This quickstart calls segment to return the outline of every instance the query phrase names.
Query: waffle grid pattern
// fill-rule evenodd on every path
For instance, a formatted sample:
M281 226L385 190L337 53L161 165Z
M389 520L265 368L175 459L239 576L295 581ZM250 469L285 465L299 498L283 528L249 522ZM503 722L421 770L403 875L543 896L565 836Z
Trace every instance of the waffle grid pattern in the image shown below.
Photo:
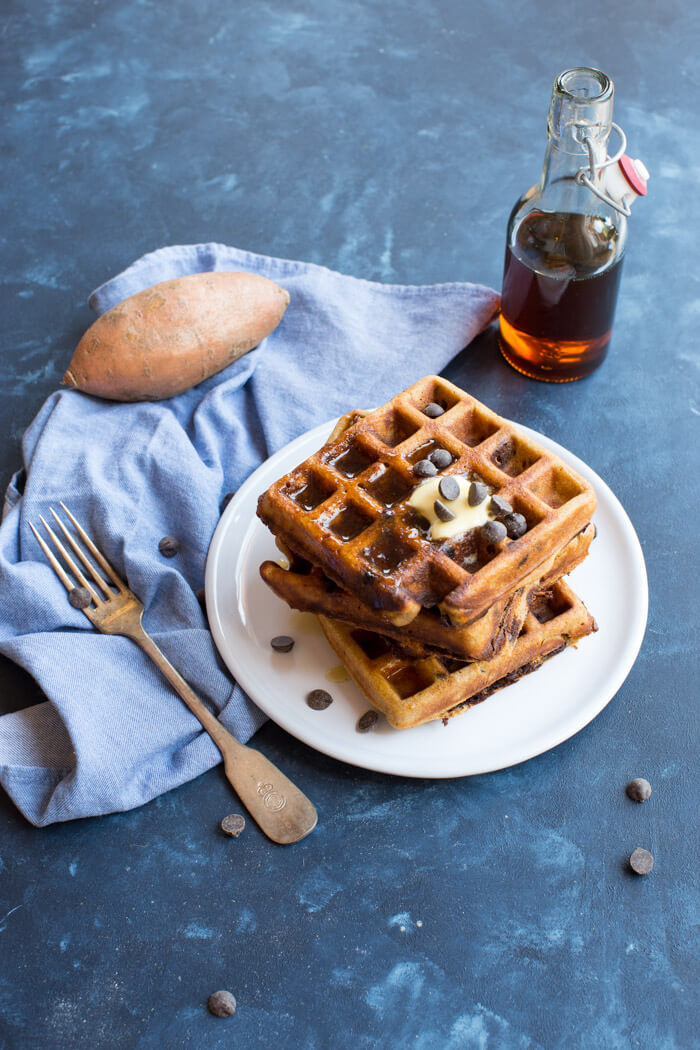
M547 586L573 570L587 556L595 531L591 523L560 551L524 580L521 586L507 598L495 603L474 623L460 627L447 626L434 610L422 610L414 620L401 627L395 627L380 612L365 604L332 583L319 568L299 558L287 547L283 551L290 563L288 568L282 568L277 562L267 561L260 566L261 577L281 599L297 610L315 613L361 626L385 635L418 652L429 647L463 659L487 659L495 655L507 644L511 644L518 635L526 614L528 595Z
M351 424L350 428L272 486L260 499L258 513L275 534L287 539L290 545L321 566L331 579L375 608L385 609L397 625L408 623L422 608L436 605L456 625L475 619L497 600L516 589L522 579L586 525L596 505L591 487L553 454L534 443L511 424L444 379L429 375L411 386L386 405ZM503 496L526 520L529 528L522 538L490 545L483 542L477 529L440 544L428 539L426 525L406 502L418 481L412 467L437 448L447 449L454 460L444 471L483 481L491 493ZM422 410L433 401L446 409L438 418L429 418Z
M330 644L373 705L384 714L394 728L409 728L448 715L457 708L463 710L476 697L485 698L496 684L507 685L517 673L536 669L543 660L595 630L596 626L583 604L566 583L560 580L534 597L519 636L514 645L488 661L466 663L441 656L437 652L421 658L413 657L389 639L363 628L320 617L324 632Z

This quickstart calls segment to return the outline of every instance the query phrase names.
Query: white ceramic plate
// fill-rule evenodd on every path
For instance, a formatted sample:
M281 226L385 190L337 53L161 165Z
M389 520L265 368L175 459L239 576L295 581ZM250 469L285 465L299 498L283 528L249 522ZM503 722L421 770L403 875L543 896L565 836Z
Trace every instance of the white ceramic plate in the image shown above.
M648 604L647 578L642 551L632 524L612 491L590 468L556 443L525 427L520 428L562 458L593 484L599 501L595 519L598 532L589 556L568 578L598 622L599 631L474 708L443 725L440 721L408 730L395 730L382 720L370 733L358 734L355 721L370 705L353 681L337 681L338 662L313 615L292 611L267 588L257 572L262 560L281 558L271 535L255 514L257 498L268 486L323 445L332 429L333 421L301 435L259 467L228 504L212 539L206 568L206 600L212 634L225 663L245 691L273 721L310 746L345 762L381 772L419 777L443 778L477 774L504 768L543 753L578 732L603 709L619 689L633 666L645 632ZM311 710L304 700L309 691L317 687L329 689L335 702L323 712ZM285 633L297 641L290 654L273 653L269 639Z

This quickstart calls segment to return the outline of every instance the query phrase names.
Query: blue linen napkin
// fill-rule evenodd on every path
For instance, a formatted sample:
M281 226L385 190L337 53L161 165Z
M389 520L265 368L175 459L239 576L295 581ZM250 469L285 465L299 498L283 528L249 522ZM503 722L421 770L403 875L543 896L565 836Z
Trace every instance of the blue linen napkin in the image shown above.
M159 281L201 271L246 271L264 275L288 289L291 302L279 327L254 350L214 377L173 399L156 403L118 404L64 389L51 395L27 430L22 445L24 465L7 488L0 537L0 652L29 671L49 700L0 718L0 782L27 819L36 825L133 808L197 776L221 760L217 748L142 651L127 639L101 635L73 608L28 527L63 499L145 606L144 624L161 648L228 729L245 742L266 719L228 676L214 647L194 591L203 586L205 562L223 494L236 489L264 459L308 428L354 408L378 405L424 374L439 371L494 318L499 296L491 289L463 282L428 286L388 286L345 276L316 265L261 256L218 244L167 247L147 255L92 293L89 303L99 315L125 298ZM181 539L181 553L169 560L158 554L158 542L166 534Z

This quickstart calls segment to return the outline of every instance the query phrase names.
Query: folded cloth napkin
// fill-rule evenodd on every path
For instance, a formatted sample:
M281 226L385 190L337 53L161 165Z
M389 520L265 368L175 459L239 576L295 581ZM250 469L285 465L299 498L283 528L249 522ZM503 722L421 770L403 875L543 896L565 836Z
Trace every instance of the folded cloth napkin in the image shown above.
M495 291L465 282L423 287L382 285L345 276L316 265L265 257L217 244L166 247L145 256L90 295L90 305L99 314L146 287L163 280L201 271L246 271L264 275L288 289L291 301L281 324L259 347L204 383L172 399L156 403L119 404L64 390L51 394L23 437L23 466L7 490L0 534L0 652L28 670L49 700L0 718L0 782L29 821L36 825L133 808L197 776L221 760L217 748L142 651L130 640L98 634L80 612L73 609L28 526L63 499L145 606L144 623L160 647L229 730L245 742L265 718L228 676L216 653L195 593L203 585L206 556L224 494L237 488L264 459L308 428L354 408L378 405L423 374L438 371L493 319L499 301ZM168 560L157 549L165 534L180 538L180 554Z

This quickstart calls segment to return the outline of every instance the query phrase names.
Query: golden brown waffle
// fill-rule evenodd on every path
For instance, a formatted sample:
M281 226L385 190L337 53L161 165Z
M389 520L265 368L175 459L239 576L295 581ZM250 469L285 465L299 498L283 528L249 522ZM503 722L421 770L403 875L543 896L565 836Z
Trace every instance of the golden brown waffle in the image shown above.
M394 639L404 647L418 653L426 646L465 659L487 660L518 637L527 612L528 595L534 590L539 590L573 570L587 555L595 530L591 523L559 552L527 577L512 595L496 603L474 623L460 627L450 626L436 614L437 610L423 610L407 625L396 627L381 613L339 588L318 568L298 558L288 548L284 551L290 559L290 566L287 570L274 561L265 561L260 568L261 576L274 592L294 609L318 614L372 630Z
M410 622L422 608L435 606L456 625L472 622L496 602L512 593L526 577L583 529L590 520L596 502L591 486L557 457L453 384L433 375L412 385L381 408L357 419L349 428L268 489L259 499L258 514L268 527L345 590L372 608L383 610L397 626ZM489 545L477 528L440 543L429 540L425 521L406 503L419 479L414 474L414 465L440 447L454 458L443 474L460 474L486 484L491 494L502 495L526 520L528 528L523 537ZM422 410L432 402L446 409L438 418L429 418Z
M435 719L450 717L485 699L495 691L536 669L547 659L596 629L595 623L580 600L562 580L534 596L520 635L512 648L506 649L489 661L465 663L436 655L415 659L385 636L323 617L319 617L326 637L347 670L373 706L383 713L392 726L399 729L410 728Z

